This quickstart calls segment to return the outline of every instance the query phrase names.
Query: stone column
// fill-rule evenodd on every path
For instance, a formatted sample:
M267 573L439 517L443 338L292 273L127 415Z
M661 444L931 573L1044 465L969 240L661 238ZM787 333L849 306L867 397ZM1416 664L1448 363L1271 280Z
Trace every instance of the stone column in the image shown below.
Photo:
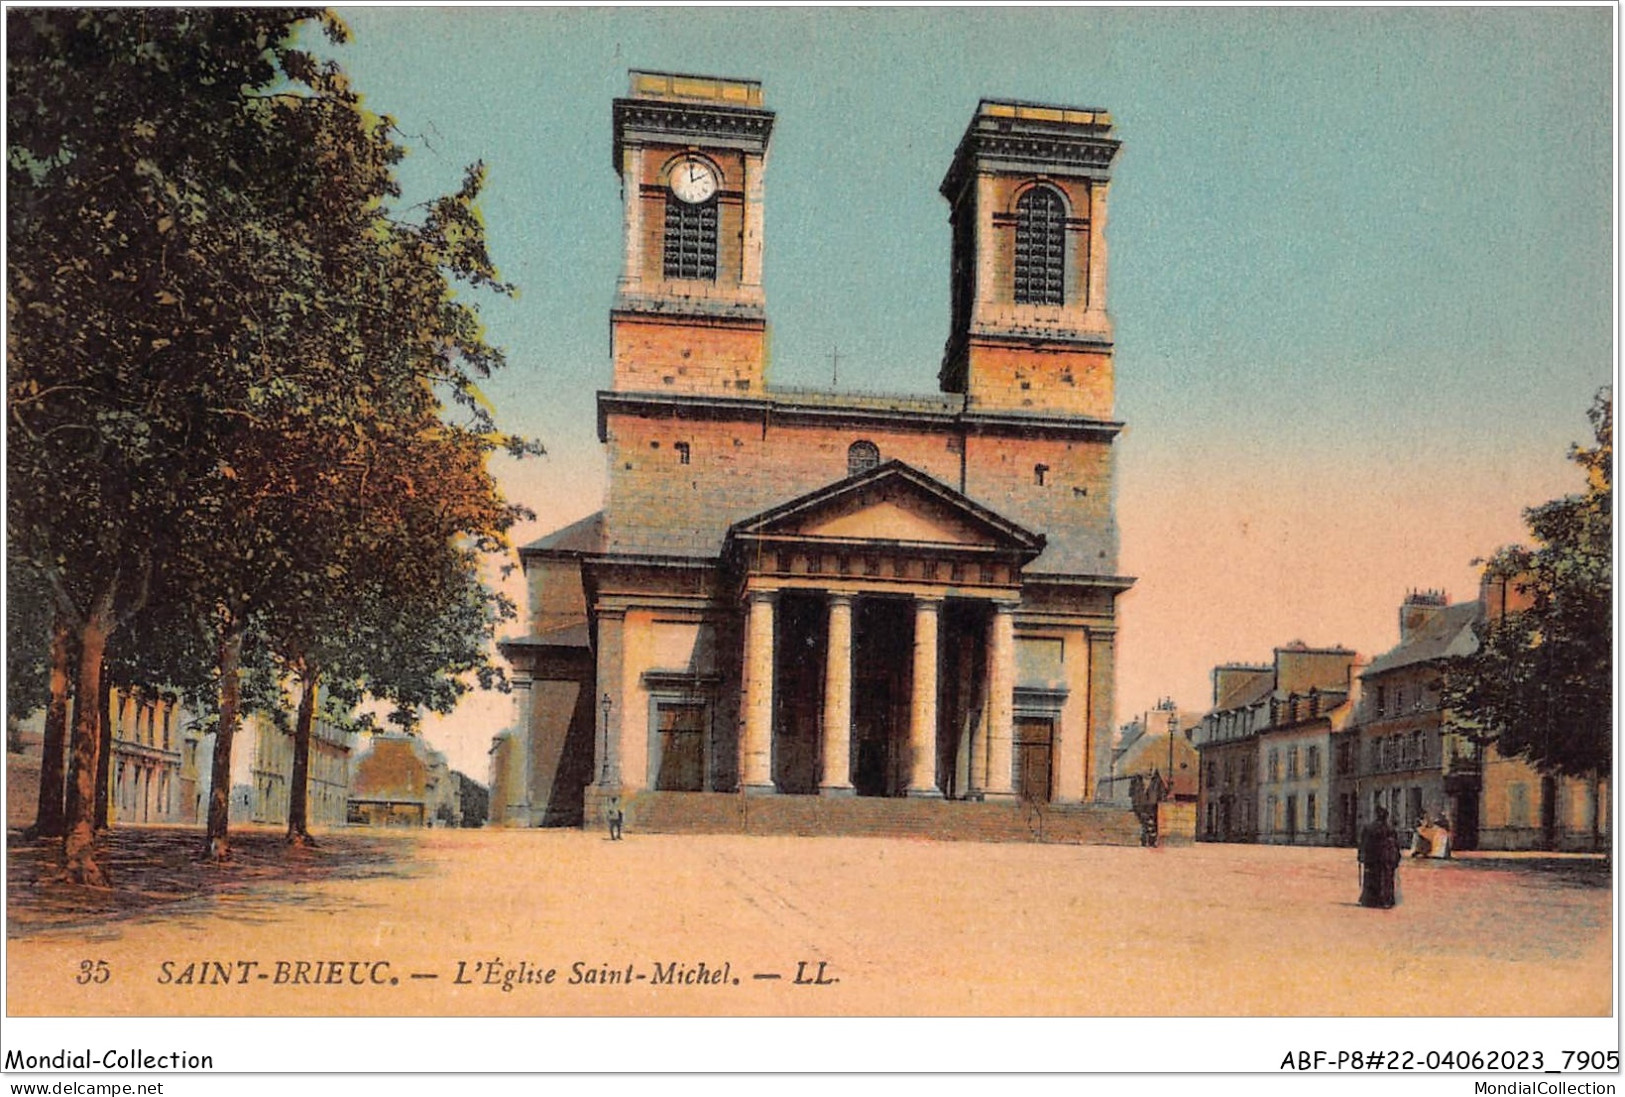
M1092 771L1097 774L1110 765L1111 739L1110 733L1114 714L1114 661L1115 631L1091 629L1088 633L1089 666L1085 755L1090 758Z
M746 621L744 650L745 672L745 696L743 728L740 740L740 785L745 792L768 793L775 791L772 775L772 727L774 700L774 626L776 591L753 590L748 592L748 608Z
M626 697L622 687L623 675L625 610L600 609L597 614L598 642L596 681L600 696L595 699L596 722L603 724L593 779L605 795L617 795L622 784L621 759L621 730L626 720L625 707ZM608 717L604 718L602 699L606 694L610 701ZM528 763L523 779L527 787L531 779ZM529 801L528 789L525 798Z
M493 806L493 821L518 826L532 826L530 798L531 787L529 759L532 739L533 699L533 681L530 672L516 672L512 684L514 692L516 715L515 731L510 741L506 803ZM595 754L602 750L601 736L594 736ZM592 779L597 780L596 768Z
M759 303L762 299L762 261L764 238L763 200L764 196L763 179L765 160L763 155L748 153L744 156L744 192L742 265L740 279L746 295Z
M995 267L997 244L992 218L994 211L994 181L991 173L979 172L976 177L975 222L974 238L976 250L975 291L972 309L972 320L981 320L996 302Z
M995 604L988 650L988 682L989 686L986 783L983 787L988 798L1011 798L1014 794L1013 771L1013 693L1015 676L1014 659L1014 604L1001 602Z
M916 598L913 658L913 683L909 740L911 763L908 795L912 797L941 797L936 781L938 714L938 630L941 599Z
M625 266L622 278L623 287L635 288L642 282L643 244L641 177L641 146L629 143L623 147L622 177L624 210L623 221L625 236Z
M1106 232L1108 182L1099 179L1090 185L1090 210L1087 300L1087 310L1091 312L1102 312L1106 309L1107 257Z
M833 593L828 600L827 654L822 735L822 770L820 790L823 795L844 795L853 793L850 764L853 600L849 594Z

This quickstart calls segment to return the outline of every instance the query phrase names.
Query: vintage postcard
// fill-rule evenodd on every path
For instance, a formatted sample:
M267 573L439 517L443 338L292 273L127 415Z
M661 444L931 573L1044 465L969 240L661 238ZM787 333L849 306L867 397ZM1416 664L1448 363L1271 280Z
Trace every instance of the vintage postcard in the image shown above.
M1616 8L359 8L322 10L8 7L6 1078L205 1083L217 1073L640 1071L1178 1072L1479 1079L1619 1075L1614 823L1612 432Z

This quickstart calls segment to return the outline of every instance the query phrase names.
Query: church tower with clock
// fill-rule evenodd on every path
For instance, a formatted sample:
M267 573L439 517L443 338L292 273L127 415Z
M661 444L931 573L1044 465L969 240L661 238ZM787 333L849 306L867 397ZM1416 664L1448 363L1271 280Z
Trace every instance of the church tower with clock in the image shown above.
M624 260L611 313L611 384L597 394L597 429L608 471L604 508L521 549L529 591L528 635L501 645L513 665L518 729L493 747L493 817L510 825L572 825L624 807L628 825L642 829L1005 835L1026 833L1024 802L1047 804L1046 832L1083 840L1138 833L1131 816L1110 803L1116 600L1134 581L1117 573L1111 331L1105 308L1104 197L1117 144L1106 112L1001 100L980 103L940 188L950 210L953 309L939 392L902 394L781 388L769 384L763 283L763 173L774 120L755 81L634 70L628 96L613 102L613 150L624 201Z
M629 97L614 101L614 163L623 183L625 262L611 319L615 386L619 390L746 395L760 395L765 384L766 330L762 284L762 179L774 115L762 107L761 85L756 81L635 71Z

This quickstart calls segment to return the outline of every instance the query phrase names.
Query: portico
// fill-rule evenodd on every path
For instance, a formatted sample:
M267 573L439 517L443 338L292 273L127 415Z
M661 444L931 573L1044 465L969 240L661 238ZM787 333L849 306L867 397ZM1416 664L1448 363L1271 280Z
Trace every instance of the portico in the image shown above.
M730 533L730 550L739 567L744 629L740 769L742 789L753 794L793 793L971 799L1013 797L1014 615L1020 600L1020 569L1041 550L1044 541L906 466L893 462L739 524Z

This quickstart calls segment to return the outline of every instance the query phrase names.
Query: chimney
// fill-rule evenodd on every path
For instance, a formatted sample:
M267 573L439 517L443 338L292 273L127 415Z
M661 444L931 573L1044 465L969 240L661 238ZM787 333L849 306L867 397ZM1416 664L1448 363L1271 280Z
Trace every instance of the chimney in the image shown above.
M1509 575L1487 566L1481 576L1479 598L1487 621L1494 622L1506 614L1527 611L1533 604L1533 593L1521 585L1528 580L1527 574Z
M1426 590L1411 590L1400 607L1399 622L1399 642L1404 643L1438 616L1448 604L1448 599L1442 590L1430 589Z

